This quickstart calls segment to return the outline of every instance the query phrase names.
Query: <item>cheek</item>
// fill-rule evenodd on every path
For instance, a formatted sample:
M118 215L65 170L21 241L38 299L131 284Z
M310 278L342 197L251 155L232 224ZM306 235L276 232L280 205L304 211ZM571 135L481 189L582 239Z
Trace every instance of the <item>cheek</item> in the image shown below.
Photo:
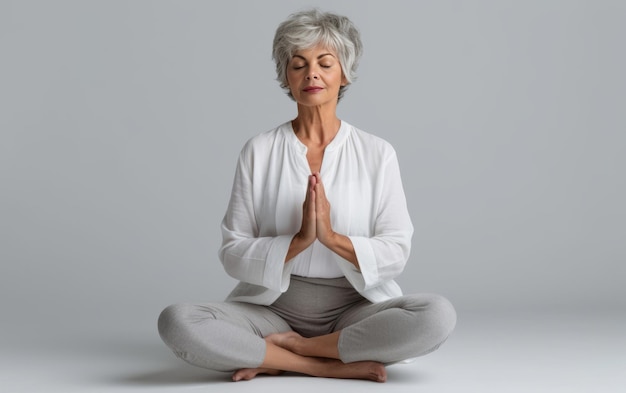
M293 81L297 80L296 76L292 73L294 72L287 71L285 74L286 79L287 83L288 86L292 86Z
M332 75L330 76L335 83L342 83L343 79L343 72L339 71L338 73L337 70L333 70L332 73Z
M345 83L343 79L344 79L342 75L335 75L333 78L334 84L337 85L338 88Z

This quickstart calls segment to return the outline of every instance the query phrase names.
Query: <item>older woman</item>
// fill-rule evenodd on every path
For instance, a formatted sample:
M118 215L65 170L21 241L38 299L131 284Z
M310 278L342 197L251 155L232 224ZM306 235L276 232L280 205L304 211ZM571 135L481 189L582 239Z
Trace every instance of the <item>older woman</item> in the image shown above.
M297 104L298 115L295 119L250 139L241 150L229 205L222 223L223 242L219 255L227 274L241 281L224 302L174 305L163 310L158 325L162 340L181 358L192 364L209 369L233 372L234 381L251 379L259 373L274 374L289 371L324 377L368 379L381 382L386 380L385 366L429 353L439 347L453 330L456 320L455 310L445 298L432 294L403 295L394 278L402 272L409 255L413 229L407 209L396 153L390 144L339 119L336 114L337 104L354 78L362 47L358 31L346 17L313 10L293 14L277 28L273 51L279 83Z

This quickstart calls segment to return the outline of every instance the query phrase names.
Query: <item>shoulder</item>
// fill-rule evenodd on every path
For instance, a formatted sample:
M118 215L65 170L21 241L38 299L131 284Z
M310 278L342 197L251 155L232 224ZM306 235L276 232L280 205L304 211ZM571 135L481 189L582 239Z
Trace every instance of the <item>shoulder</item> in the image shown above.
M240 156L251 158L260 154L265 154L274 148L278 144L282 145L286 141L287 137L288 129L290 126L290 122L285 122L278 126L260 133L252 137L246 141L241 150Z
M291 125L288 121L278 126L260 133L248 139L244 145L243 149L249 149L262 148L266 146L275 144L279 140L285 140L287 132L287 128Z
M384 160L395 156L396 154L394 147L391 143L381 137L363 130L346 122L345 124L349 129L349 134L348 139L352 145L363 153L370 157L377 157Z

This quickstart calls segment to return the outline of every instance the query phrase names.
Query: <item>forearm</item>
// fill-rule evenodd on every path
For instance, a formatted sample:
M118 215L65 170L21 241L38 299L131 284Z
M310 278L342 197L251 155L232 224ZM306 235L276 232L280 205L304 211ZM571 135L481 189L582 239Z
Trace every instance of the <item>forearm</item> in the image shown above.
M292 239L287 253L285 259L285 263L289 261L301 252L308 248L312 242L312 241L304 239L300 234L296 234Z
M360 269L355 249L349 237L333 232L332 235L323 241L323 244L332 251L338 255L354 265L358 269Z

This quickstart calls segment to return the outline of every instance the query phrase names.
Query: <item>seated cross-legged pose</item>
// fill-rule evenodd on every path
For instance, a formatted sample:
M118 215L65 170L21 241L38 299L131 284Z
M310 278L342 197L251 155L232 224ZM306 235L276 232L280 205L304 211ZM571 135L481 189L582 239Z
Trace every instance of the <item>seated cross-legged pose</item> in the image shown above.
M387 377L385 366L418 357L437 349L449 336L456 324L456 313L449 301L436 294L403 294L394 279L401 274L409 256L413 228L409 215L395 150L389 143L338 118L335 109L352 81L363 48L358 31L348 18L314 9L293 14L278 27L274 38L273 55L280 84L297 105L297 117L250 139L243 147L238 160L229 204L222 222L223 243L218 253L226 273L240 281L225 301L200 304L177 304L167 307L159 317L158 326L161 337L177 356L194 365L214 370L233 372L232 380L249 380L260 374L277 374L287 371L322 377L367 379L384 383Z

